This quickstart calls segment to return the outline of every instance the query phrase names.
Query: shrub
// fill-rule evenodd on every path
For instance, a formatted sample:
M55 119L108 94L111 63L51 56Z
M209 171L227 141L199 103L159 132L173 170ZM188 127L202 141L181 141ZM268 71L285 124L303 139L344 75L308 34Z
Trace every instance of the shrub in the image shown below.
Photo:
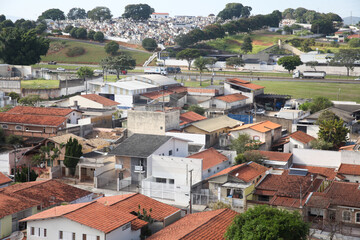
M85 53L85 49L82 47L76 47L72 48L69 48L66 53L67 56L69 57L73 57L83 55Z

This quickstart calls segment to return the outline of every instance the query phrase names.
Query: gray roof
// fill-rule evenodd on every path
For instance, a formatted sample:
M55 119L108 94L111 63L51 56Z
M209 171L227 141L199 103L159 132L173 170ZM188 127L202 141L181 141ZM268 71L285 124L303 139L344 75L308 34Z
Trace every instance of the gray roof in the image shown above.
M360 111L360 104L334 104L334 107L345 111L353 113L359 111Z
M344 122L348 123L354 120L355 119L352 115L351 117L351 112L345 111L338 108L332 107L325 109L319 111L315 113L310 115L311 116L306 117L306 119L310 119L317 120L324 111L330 111L332 112L341 119L345 121Z
M147 158L152 154L160 147L165 143L173 137L169 136L155 135L145 134L135 134L128 138L119 145L108 154L110 155L123 156L143 158Z

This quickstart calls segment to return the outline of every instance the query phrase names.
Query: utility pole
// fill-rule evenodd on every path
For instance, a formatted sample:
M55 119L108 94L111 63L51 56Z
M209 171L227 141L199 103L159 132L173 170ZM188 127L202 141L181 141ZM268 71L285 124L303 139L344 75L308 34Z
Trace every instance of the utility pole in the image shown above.
M191 170L189 170L190 176L190 190L189 195L190 199L189 204L189 212L191 215L192 211L192 175L193 169Z

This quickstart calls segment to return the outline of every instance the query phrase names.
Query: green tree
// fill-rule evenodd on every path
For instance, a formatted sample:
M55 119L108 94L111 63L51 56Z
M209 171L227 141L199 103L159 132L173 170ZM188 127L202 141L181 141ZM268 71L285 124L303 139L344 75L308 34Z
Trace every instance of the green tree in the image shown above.
M286 56L281 58L280 58L277 63L277 64L282 66L287 70L288 70L290 74L290 70L291 71L295 70L297 66L299 66L303 64L301 61L299 56Z
M309 108L310 108L311 113L314 113L319 111L330 107L334 105L333 104L328 98L324 97L316 97L311 104Z
M66 145L64 144L60 144L60 149L57 146L56 148L53 144L49 144L46 146L41 146L39 150L39 153L33 156L31 161L37 165L41 164L42 162L46 162L47 164L47 166L49 166L53 167L53 163L60 155L60 150L61 149Z
M6 20L6 16L3 14L1 14L0 17L0 23Z
M86 39L87 37L87 30L84 28L78 28L75 33L76 34L76 38L79 39Z
M352 71L354 70L355 62L360 60L360 50L358 49L340 49L339 52L335 53L334 57L331 61L331 64L343 66L345 66L347 70L347 75L348 77L350 73L350 69Z
M264 156L259 153L260 152L254 151L246 151L243 153L238 154L235 158L235 162L237 165L240 164L247 162L255 162L259 164L262 164L264 159Z
M243 40L243 44L242 42L241 47L242 52L244 52L246 54L250 52L252 52L253 47L252 46L252 41L250 37L251 36L245 36Z
M234 67L235 70L236 68L241 66L241 67L245 65L245 64L244 60L240 57L231 57L226 60L226 64L227 66L231 66Z
M85 9L81 8L71 8L68 13L67 16L67 18L71 20L80 19L85 19L87 17L87 13L86 13Z
M331 150L333 148L333 144L329 142L327 142L322 139L315 139L311 141L310 144L312 148L312 149L325 150Z
M93 38L95 41L102 42L104 41L104 34L100 31L99 31L95 33Z
M136 65L136 60L134 59L129 55L121 53L120 55L115 57L111 56L101 60L100 64L103 68L104 69L112 69L116 70L117 74L117 79L119 79L119 76L122 71L126 71L134 69Z
M112 15L110 9L106 7L96 7L87 13L87 17L94 21L102 21L113 18L112 17Z
M193 49L184 49L176 54L176 58L178 59L185 60L188 62L188 70L190 70L192 61L197 58L201 56L201 54L199 50Z
M150 16L155 10L152 8L147 4L130 4L125 7L125 9L124 13L122 16L125 18L130 18L136 21L141 21L146 20L151 17Z
M28 167L24 166L23 166L17 169L16 177L15 178L17 182L27 182L28 180ZM36 181L36 180L38 176L33 169L32 171L31 169L30 174L30 181Z
M301 110L306 111L310 110L310 108L312 104L311 102L306 102L302 104L299 106L300 111Z
M204 35L203 37L206 37L206 39L210 39L223 38L225 36L225 32L221 25L219 24L212 24L207 26L206 26L203 31ZM195 39L192 41L196 42L203 39Z
M268 240L277 240L281 239L292 240L306 240L309 233L309 223L304 222L299 212L295 211L292 212L275 208L265 205L260 205L249 209L245 212L236 216L225 234L225 238L229 240L237 239Z
M320 125L320 123L324 121L335 120L335 119L339 120L339 117L335 115L332 111L326 110L325 111L321 113L317 121L317 124Z
M0 33L0 57L4 62L8 64L21 65L31 65L40 62L41 56L46 54L48 50L49 46L49 40L42 37L38 37L34 29L27 31L21 29L15 28L5 28Z
M250 11L251 13L252 8L248 6L244 6L240 3L228 3L223 10L218 13L217 17L218 17L224 20L235 18L245 17L246 18L250 16Z
M209 58L199 57L197 58L196 58L194 62L194 66L199 70L200 76L200 87L202 84L202 74L204 70L208 70L208 67L206 66L214 64L215 60L213 58Z
M119 44L117 42L113 41L110 42L105 45L105 51L106 53L111 55L115 55L119 49Z
M64 12L59 9L49 9L45 11L38 17L38 21L41 21L47 19L51 19L55 21L56 20L65 20L65 17Z
M5 105L5 106L0 108L0 112L5 112L13 108L13 106L11 105Z
M92 30L89 30L87 34L87 38L91 40L94 40L94 36L96 32Z
M30 95L19 99L18 103L24 106L35 106L40 100L40 96L38 95Z
M251 139L251 136L247 134L240 134L239 133L238 138L232 140L230 146L231 149L237 152L237 154L242 154L246 152L247 151L253 150L257 150L259 147L259 141Z
M6 144L12 146L19 146L23 145L24 141L22 136L14 135L12 134L6 137Z
M70 32L74 27L71 25L67 25L64 30L65 33L70 33Z
M348 43L349 47L353 48L357 48L360 47L360 39L358 38L353 38L351 39L350 39Z
M332 144L333 148L333 149L337 150L338 149L345 144L348 139L347 136L349 132L350 132L348 128L344 126L344 122L341 118L340 120L334 119L335 120L330 120L321 122L319 126L319 131L318 133L319 139Z
M80 67L77 72L77 76L82 79L85 79L93 76L93 72L91 68L90 67L86 67L86 66L84 67Z
M75 171L75 169L79 161L79 158L83 155L82 150L82 145L80 144L79 143L77 139L75 138L70 137L65 146L65 152L64 165L68 168L69 168L72 175L74 175Z
M153 51L157 48L157 44L155 40L151 38L145 38L142 42L142 47L148 51Z
M12 100L16 100L16 102L20 99L20 95L14 92L11 92L7 95L10 96Z
M47 29L47 25L45 23L41 23L37 25L35 29L35 30L37 34L43 34L46 29Z
M191 111L203 116L204 116L205 112L205 109L198 105L191 105L188 109L188 111Z
M333 25L333 23L330 19L322 18L321 19L315 20L312 23L311 30L313 33L326 34L326 35L333 34L336 30Z

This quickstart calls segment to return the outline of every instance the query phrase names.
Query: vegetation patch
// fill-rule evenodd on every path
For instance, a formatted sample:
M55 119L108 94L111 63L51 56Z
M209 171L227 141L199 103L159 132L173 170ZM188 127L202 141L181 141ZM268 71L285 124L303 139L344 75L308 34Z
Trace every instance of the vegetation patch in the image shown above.
M22 80L21 83L21 88L26 89L54 89L59 88L59 85L60 81L58 80L51 80L37 79L35 80Z
M80 56L84 54L85 54L85 49L82 47L72 47L74 48L69 48L66 53L67 56L69 57L73 57Z

